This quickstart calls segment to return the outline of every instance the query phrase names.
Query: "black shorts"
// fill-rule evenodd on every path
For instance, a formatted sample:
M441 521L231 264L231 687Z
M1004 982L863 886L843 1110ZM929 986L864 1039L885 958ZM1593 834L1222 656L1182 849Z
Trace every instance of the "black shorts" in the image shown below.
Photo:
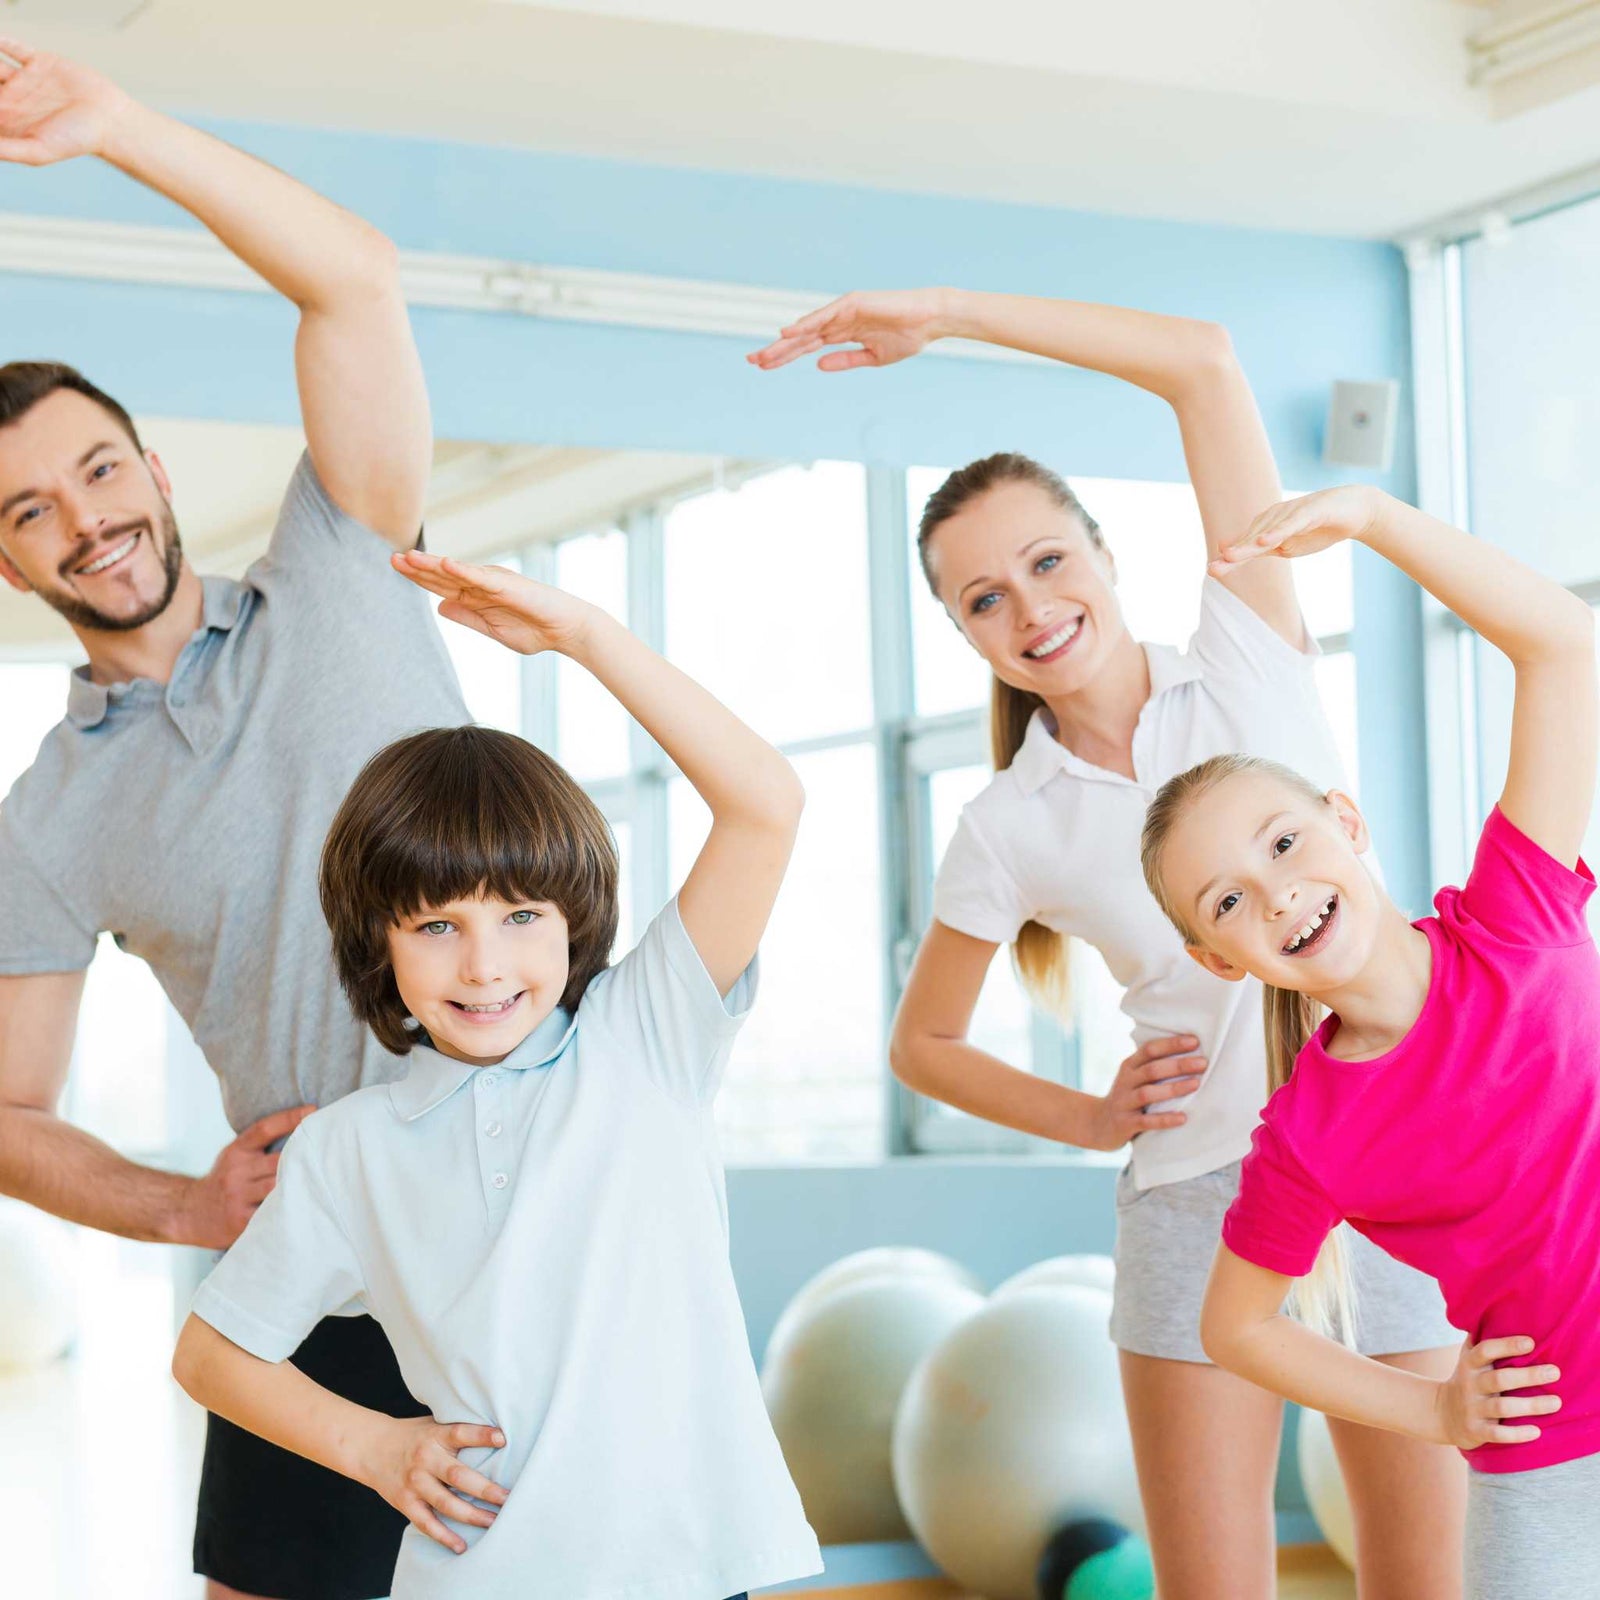
M248 1594L280 1600L374 1600L388 1595L406 1519L369 1488L263 1440L211 1414L202 1466L193 1554L195 1572ZM393 1416L412 1417L428 1414L406 1389L387 1338L374 1319L367 1316L324 1319L289 1359L307 1376L342 1397Z

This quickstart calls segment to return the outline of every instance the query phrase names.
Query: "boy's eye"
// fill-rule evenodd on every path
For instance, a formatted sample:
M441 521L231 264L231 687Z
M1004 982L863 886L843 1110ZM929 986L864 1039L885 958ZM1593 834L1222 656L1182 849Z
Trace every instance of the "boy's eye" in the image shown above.
M1292 832L1279 836L1273 847L1274 856L1280 855L1295 842L1296 835Z
M446 920L435 920L422 925L419 931L429 936L438 936L450 931L452 925Z
M1240 897L1237 892L1230 892L1219 901L1215 911L1217 916L1225 915L1238 901Z
M520 909L511 913L507 920L516 925L525 925L530 923L538 917L539 913L530 909Z

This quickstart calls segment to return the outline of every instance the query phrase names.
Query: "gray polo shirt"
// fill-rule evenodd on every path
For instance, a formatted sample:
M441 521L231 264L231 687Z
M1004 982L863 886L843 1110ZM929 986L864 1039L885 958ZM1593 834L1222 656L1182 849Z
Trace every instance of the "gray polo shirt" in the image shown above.
M166 686L147 679L99 687L81 669L72 677L67 712L0 807L0 975L80 970L88 965L102 930L149 964L221 1081L224 1109L235 1130L272 1111L304 1102L328 1103L364 1085L396 1079L404 1067L354 1021L337 983L317 890L318 861L329 822L361 765L378 749L409 731L470 721L426 595L391 569L391 544L338 510L304 456L295 472L267 552L239 581L206 577L202 625L187 643Z

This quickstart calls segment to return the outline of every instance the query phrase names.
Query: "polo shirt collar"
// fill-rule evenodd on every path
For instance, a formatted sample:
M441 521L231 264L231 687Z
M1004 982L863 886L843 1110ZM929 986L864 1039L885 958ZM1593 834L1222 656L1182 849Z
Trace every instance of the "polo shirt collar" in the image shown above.
M73 669L69 683L67 719L75 727L86 730L97 726L104 720L112 705L125 700L135 703L146 698L154 698L149 691L162 689L150 679L136 679L107 685L94 682L90 677L88 665ZM201 579L203 596L201 625L185 646L172 675L176 678L184 656L210 631L230 631L239 620L246 596L245 586L235 580L216 576L206 576Z
M1100 770L1076 756L1056 739L1054 719L1042 705L1032 714L1022 744L1009 766L1025 795L1032 796L1060 771L1069 771L1087 775L1097 774ZM1147 642L1142 645L1147 659L1151 687L1146 709L1165 693L1185 683L1200 680L1203 674L1200 664L1184 652L1167 645Z
M492 1069L462 1062L420 1043L410 1050L407 1076L390 1085L391 1104L404 1121L414 1121L455 1094L475 1073ZM559 1006L501 1061L494 1064L493 1070L520 1071L550 1065L564 1053L576 1029L576 1017Z

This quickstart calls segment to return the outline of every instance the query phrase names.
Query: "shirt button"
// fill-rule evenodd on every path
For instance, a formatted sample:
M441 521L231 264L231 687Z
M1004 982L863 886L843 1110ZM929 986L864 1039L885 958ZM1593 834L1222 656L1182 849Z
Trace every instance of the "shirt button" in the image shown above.
M504 1189L507 1185L509 1181L507 1174L503 1172L498 1172L493 1175L491 1181L493 1186L497 1189Z
M497 1082L497 1078L495 1074L491 1072L484 1072L477 1081L481 1088L489 1088L494 1086Z
M499 1136L502 1130L502 1125L497 1120L489 1123L485 1126L484 1131L487 1137L494 1138Z

